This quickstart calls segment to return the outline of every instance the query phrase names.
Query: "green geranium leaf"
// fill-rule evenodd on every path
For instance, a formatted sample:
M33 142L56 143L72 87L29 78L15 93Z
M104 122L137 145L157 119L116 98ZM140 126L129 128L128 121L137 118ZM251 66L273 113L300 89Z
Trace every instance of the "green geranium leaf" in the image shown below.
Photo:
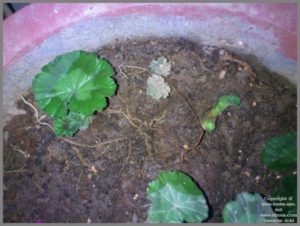
M80 129L82 130L86 129L91 121L93 116L86 116L82 114L70 112L67 116L64 116L55 120L54 125L54 131L57 136L71 136L75 133Z
M263 150L261 156L261 161L271 170L286 170L296 166L297 162L297 134L296 132L292 132L285 135L273 137L270 141L268 141Z
M224 110L228 107L232 105L239 105L240 103L240 98L237 96L230 95L226 95L219 98L218 102L214 105L214 107L209 110L204 116L201 120L201 125L203 129L209 132L210 132L214 131L216 127L215 124L218 115Z
M271 223L277 220L276 214L273 211L270 203L268 203L262 198L260 194L252 194L245 192L243 192L238 194L235 201L232 201L226 204L223 213L223 219L225 223L266 223L270 222Z
M171 223L190 222L192 223L201 222L208 217L208 206L205 198L202 192L192 180L190 177L180 172L176 171L171 172L165 171L160 174L155 181L149 182L147 190L147 196L152 202L152 204L148 211L148 217L147 221L151 223Z
M286 204L284 206L280 206L282 209L283 210L277 213L279 214L283 214L281 213L288 214L296 214L297 212L297 176L296 175L292 176L289 176L285 178L282 179L280 188L276 191L274 193L272 196L273 197L283 198L282 199L281 203L282 202ZM276 203L277 202L278 204L278 201L274 202ZM288 217L291 218L293 217Z
M69 111L80 113L86 115L90 115L97 111L101 111L106 105L106 97L114 95L117 87L115 81L111 78L114 74L114 71L111 65L104 59L98 59L96 55L94 54L81 51L73 51L57 57L47 65L42 68L41 72L33 79L32 88L35 100L41 109L49 115L50 117L57 118L67 115Z

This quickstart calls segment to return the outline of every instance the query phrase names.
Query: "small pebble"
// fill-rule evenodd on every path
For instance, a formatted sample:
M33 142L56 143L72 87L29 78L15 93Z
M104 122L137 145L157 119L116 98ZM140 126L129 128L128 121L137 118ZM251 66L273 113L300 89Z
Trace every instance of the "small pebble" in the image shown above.
M93 175L89 174L87 175L88 179L91 179L93 177L91 176Z
M297 171L293 171L293 173L291 174L296 175L297 173Z
M6 131L3 133L3 137L5 141L7 141L9 137L9 133L10 132Z
M90 170L92 172L95 174L98 172L94 165L93 165Z
M276 176L276 179L281 179L282 177L283 176L280 175Z
M225 78L226 72L227 71L223 70L219 73L219 79L221 80Z
M135 194L133 198L133 200L137 200L139 196L138 194Z
M248 86L253 87L253 84L251 83L248 84L250 85Z
M184 144L183 147L186 151L189 147L187 144Z
M87 221L87 223L91 223L92 222L90 218L88 218Z
M255 178L255 182L256 181L260 180L260 176L256 176Z
M136 215L137 214L133 214L132 218L132 222L130 223L138 223L138 219Z
M241 41L238 41L238 43L241 47L242 46L245 44Z
M246 171L242 173L248 177L250 177L250 173L247 171Z
M242 150L240 148L238 152L241 153L242 153Z
M254 107L258 104L255 102L253 102L252 105Z

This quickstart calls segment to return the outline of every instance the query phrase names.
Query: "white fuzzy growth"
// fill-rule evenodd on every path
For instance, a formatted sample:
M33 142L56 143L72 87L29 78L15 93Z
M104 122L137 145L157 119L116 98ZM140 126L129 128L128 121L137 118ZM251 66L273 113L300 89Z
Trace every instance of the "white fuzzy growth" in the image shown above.
M148 78L147 83L147 89L146 93L147 95L152 97L152 98L157 100L161 98L161 97L165 99L166 98L167 98L170 92L170 88L168 84L166 82L165 84L164 78L158 75L154 74L152 76Z
M168 62L166 58L162 56L163 57L160 57L156 60L152 60L150 66L150 71L154 74L160 75L165 77L169 75L171 70L171 63Z

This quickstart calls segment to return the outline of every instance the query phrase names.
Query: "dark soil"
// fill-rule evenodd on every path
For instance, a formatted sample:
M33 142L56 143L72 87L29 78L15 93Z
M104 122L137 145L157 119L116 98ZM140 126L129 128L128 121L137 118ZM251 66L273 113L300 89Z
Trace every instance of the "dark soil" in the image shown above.
M221 60L228 51L211 46L200 46L183 39L154 39L149 40L121 43L101 48L98 55L109 60L117 72L115 78L119 86L117 95L110 98L107 109L95 115L95 119L87 130L78 132L74 137L68 139L83 145L89 145L122 137L123 139L93 148L75 146L55 136L49 127L38 124L31 108L19 100L18 107L25 110L27 114L16 116L4 126L4 222L35 222L40 220L47 222L145 222L150 202L145 193L147 184L163 170L174 170L179 168L181 148L185 144L190 147L196 144L202 131L201 126L183 96L184 96L200 118L223 95L238 95L241 99L240 106L230 107L218 117L216 130L212 133L206 133L200 146L190 151L186 157L180 170L190 175L204 191L211 208L211 213L208 222L221 222L224 205L242 191L255 192L268 196L279 186L279 178L285 175L269 172L260 161L260 153L266 141L274 136L296 130L296 88L276 75L270 73L258 64L251 64L256 77L245 65L235 60ZM172 72L168 80L171 86L171 93L168 98L157 101L146 95L146 80L149 74L127 65L142 67L147 69L151 60L163 55L172 62ZM120 111L131 116L133 124L128 121ZM31 93L24 98L34 104ZM240 58L231 54L236 59L247 61L247 57ZM227 70L223 79L219 73L223 70ZM45 122L53 123L47 117Z

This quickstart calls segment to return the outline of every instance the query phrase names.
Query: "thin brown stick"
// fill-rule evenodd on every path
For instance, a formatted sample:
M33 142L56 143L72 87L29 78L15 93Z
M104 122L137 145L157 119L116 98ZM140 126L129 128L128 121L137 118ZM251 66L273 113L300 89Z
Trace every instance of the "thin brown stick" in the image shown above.
M128 154L125 161L127 164L132 153L132 146L130 141L128 144Z
M39 120L39 114L37 110L32 104L25 100L25 99L21 94L21 98L24 103L30 107L31 107L32 110L33 108L35 118L36 118L38 122Z
M30 108L34 111L34 115L38 123L39 124L48 126L53 132L54 130L54 128L49 124L45 122L40 121L46 117L45 115L44 115L40 117L38 112L37 110L32 104L25 100L25 99L21 94L21 98L24 103L30 107L32 107Z
M142 157L140 160L138 170L138 174L137 172L138 177L143 177L143 173L142 168L144 162L144 158Z
M82 164L86 166L90 169L92 166L85 161L80 153L80 150L76 147L72 147L72 148L76 153L78 157L82 163Z
M199 146L201 143L203 139L205 132L205 130L203 130L199 137L199 138L196 144L191 147L191 148L186 149L187 152Z
M3 171L3 173L20 173L27 172L30 170L26 169L21 169L17 170L11 170Z
M128 78L128 76L123 70L121 65L118 66L120 72L123 76L123 78Z
M96 148L100 146L115 142L119 141L120 140L127 139L126 137L114 138L116 139L109 140L102 142L92 145L87 145L78 143L69 139L62 137L60 137L58 138L70 144L78 147L89 148Z
M167 80L177 92L184 100L187 104L189 107L191 111L199 122L201 121L200 117L199 117L188 100L179 90L174 83L170 81L172 80L167 79Z
M132 65L122 65L122 64L118 66L120 72L123 76L123 78L128 78L130 74L131 75L139 74L141 73L148 72L148 70L142 67L140 67ZM142 70L140 72L130 73L126 73L123 69L123 67L134 69Z
M131 65L124 65L124 67L135 69L138 69L143 71L144 72L148 72L148 70L142 67Z
M128 121L133 127L138 128L139 128L139 125L136 125L123 111L111 109L107 109L106 111L107 113L116 114L122 114Z
M143 121L139 119L132 116L129 110L129 106L128 105L122 96L118 93L117 96L125 106L126 108L126 113L128 117L129 118L133 121L137 121L139 123L143 123Z
M83 169L80 174L78 181L76 185L75 190L78 191L78 186L79 186L82 175L83 175L84 169Z
M255 73L253 71L252 67L247 63L232 56L228 54L226 54L222 56L221 59L223 61L231 61L236 63L243 67L255 78L257 77Z
M16 149L16 153L17 152L23 155L25 159L29 158L30 156L30 155L27 151L23 151L20 149Z
M201 69L202 69L211 73L212 74L214 74L214 72L206 67L205 66L202 60L199 55L194 52L193 53L198 59L201 65Z
M196 144L191 147L192 148L184 149L185 150L180 153L180 160L178 169L179 171L182 167L183 163L185 159L185 157L188 153L188 152L192 150L200 145L203 139L205 132L205 130L203 130L199 137L199 138Z

